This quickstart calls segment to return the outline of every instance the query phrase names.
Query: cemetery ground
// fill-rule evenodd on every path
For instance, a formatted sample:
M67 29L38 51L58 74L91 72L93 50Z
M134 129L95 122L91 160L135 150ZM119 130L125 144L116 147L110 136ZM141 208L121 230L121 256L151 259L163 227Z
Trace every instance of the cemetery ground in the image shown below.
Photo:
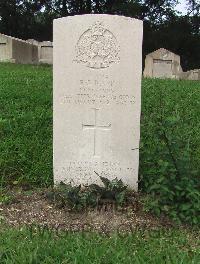
M59 208L45 197L53 183L52 168L52 68L48 66L42 66L18 65L2 63L0 69L0 194L0 263L173 263L200 263L200 241L199 237L200 209L200 193L199 189L200 165L200 142L199 138L200 124L200 81L187 81L144 79L142 86L142 105L139 186L140 193L132 196L132 203L116 209L108 205L93 209L89 208L82 211L74 211L69 208Z

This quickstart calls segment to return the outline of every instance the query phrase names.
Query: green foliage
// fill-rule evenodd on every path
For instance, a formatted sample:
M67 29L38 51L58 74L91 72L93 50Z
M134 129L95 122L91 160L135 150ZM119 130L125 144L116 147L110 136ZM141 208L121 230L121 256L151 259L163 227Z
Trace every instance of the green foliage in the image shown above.
M80 0L10 0L0 0L0 32L15 37L24 39L49 40L53 39L52 33L53 19L67 16L87 14L109 14L122 15L143 20L144 22L144 33L143 60L148 53L162 47L168 49L180 55L182 60L182 66L185 70L199 68L200 54L200 14L200 5L199 0L186 0L187 15L178 14L176 10L177 0L161 0L163 1L147 0L86 0L88 1Z
M121 206L125 204L127 200L128 193L127 188L122 181L117 179L109 180L106 178L99 176L104 186L100 186L96 184L92 184L81 189L81 185L77 186L73 186L70 184L61 183L51 192L47 193L47 198L54 201L57 205L61 207L66 206L72 209L79 210L85 208L98 206L108 202L116 205L117 206Z
M100 178L104 185L103 187L93 184L89 186L89 190L96 194L99 198L100 196L100 200L106 200L104 199L111 200L112 200L116 202L116 204L121 206L126 202L127 196L127 186L124 185L122 181L123 180L119 180L116 178L112 180L111 181L104 177L100 176L96 173Z
M0 205L3 204L8 204L12 202L13 200L13 198L11 196L4 193L0 193Z
M71 184L67 184L61 183L60 185L51 192L47 194L47 198L53 199L54 202L60 207L67 207L73 210L81 210L88 207L95 207L97 204L97 197L94 193L89 190L85 189L84 190L79 186L72 186Z
M176 16L172 15L169 19L155 25L149 21L144 22L144 36L143 55L147 55L149 53L162 47L167 49L181 56L181 66L183 67L184 71L194 69L198 69L200 66L200 45L197 43L200 43L200 16ZM145 59L145 57L142 58Z
M0 147L0 185L22 185L26 187L36 185L44 186L52 183L52 82L51 67L5 64L0 63L0 138L1 142Z
M11 264L16 263L25 264L42 263L51 264L55 263L62 264L66 263L87 264L98 264L102 263L109 264L140 264L144 263L153 264L162 264L166 263L181 264L195 264L200 263L200 254L198 236L198 232L191 230L152 230L136 231L130 234L124 235L116 233L108 235L100 234L89 232L63 232L59 230L58 232L40 228L39 227L32 230L28 228L14 229L1 228L0 233L0 264Z
M165 213L175 220L180 221L187 222L191 224L200 224L200 163L199 165L200 153L199 134L200 124L198 120L200 114L199 101L200 97L199 88L199 83L197 82L168 81L144 80L143 87L148 86L143 91L143 108L142 135L140 157L140 173L141 177L140 188L145 192L150 194L146 202L146 208L158 215ZM147 89L151 83L152 85L150 90Z
M139 190L150 195L146 204L148 209L157 214L165 213L177 221L183 221L193 224L200 222L199 218L200 166L200 142L199 138L200 124L199 120L200 112L200 83L196 81L187 81L165 80L144 79L142 86L142 111L140 157L140 175ZM0 188L7 186L21 186L26 188L36 186L49 186L53 184L52 159L52 76L50 67L38 66L29 66L9 64L0 64L0 137L1 141L0 148ZM106 187L110 191L104 193L104 197L111 195L119 204L124 202L124 193L120 186L120 182L111 186L102 178ZM82 204L96 204L95 186L91 186L91 192L84 193ZM75 192L72 197L80 194Z

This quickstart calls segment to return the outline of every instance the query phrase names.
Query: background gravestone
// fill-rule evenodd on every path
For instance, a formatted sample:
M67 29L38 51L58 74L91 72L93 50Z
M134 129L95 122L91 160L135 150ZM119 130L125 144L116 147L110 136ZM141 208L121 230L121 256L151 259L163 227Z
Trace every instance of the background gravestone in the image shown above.
M58 19L54 21L54 147L54 180L56 184L62 181L74 184L80 184L101 183L95 172L102 176L112 179L116 177L135 189L137 189L139 154L141 96L142 52L142 22L138 20L120 16L104 15L83 15Z
M147 55L145 61L144 77L166 78L173 78L178 79L180 74L182 70L180 63L180 56L177 55L163 48L161 48Z
M34 45L38 46L40 42L34 39L28 39L26 40L29 44L30 43Z
M12 57L11 52L11 39L5 37L5 35L1 34L0 35L0 61L9 61L11 58Z
M38 63L53 64L53 42L49 41L44 41L40 42L36 40L33 39L29 39L26 41L37 46L38 48Z
M200 80L200 69L195 69L193 70L189 70L191 71L184 72L180 74L180 79L187 80Z
M9 62L18 63L30 64L37 63L38 57L38 50L37 46L20 39L15 38L2 34L0 34L0 61L5 61Z
M53 43L50 41L44 41L39 43L39 62L42 63L53 64Z

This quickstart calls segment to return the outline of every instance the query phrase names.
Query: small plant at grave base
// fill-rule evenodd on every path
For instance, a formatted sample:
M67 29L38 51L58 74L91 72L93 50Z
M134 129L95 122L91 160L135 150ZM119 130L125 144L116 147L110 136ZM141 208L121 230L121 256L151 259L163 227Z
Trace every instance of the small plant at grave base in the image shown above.
M1 191L0 192L0 205L3 204L9 204L13 202L14 198L15 197L13 197L9 194L5 193Z
M63 207L68 206L73 209L80 209L82 208L81 197L81 193L80 195L81 189L81 185L77 186L73 186L70 184L66 184L62 182L58 185L58 186L51 191L47 193L47 198L55 202L58 207Z
M100 178L104 186L100 186L96 184L92 184L81 189L81 185L77 186L73 186L70 184L66 184L62 182L52 191L47 194L47 198L56 203L60 207L69 207L70 209L79 210L90 207L94 208L94 207L108 203L110 203L116 206L120 206L124 205L127 201L128 192L127 187L122 181L117 179L110 180L104 177L100 176L96 173Z
M95 184L91 184L88 188L89 188L90 192L95 193L98 198L98 202L100 203L107 200L108 201L114 201L117 206L121 206L125 204L127 200L127 195L128 193L127 186L123 184L122 180L119 180L116 178L112 180L110 180L104 177L100 176L95 172L97 175L101 180L104 185L103 187L99 186Z

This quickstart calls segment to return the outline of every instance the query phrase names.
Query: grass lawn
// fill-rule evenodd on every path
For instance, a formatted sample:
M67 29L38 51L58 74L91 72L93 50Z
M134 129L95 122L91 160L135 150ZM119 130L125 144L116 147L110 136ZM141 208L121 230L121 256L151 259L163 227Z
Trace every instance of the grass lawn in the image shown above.
M1 140L0 149L0 185L19 184L41 186L51 185L53 181L52 163L52 68L47 66L36 66L8 64L0 63L0 136ZM140 162L140 177L142 180L141 185L145 190L144 178L148 186L149 179L153 181L158 178L157 174L162 170L164 165L156 161L164 160L163 155L163 146L157 138L158 133L158 129L161 125L158 119L161 114L166 122L164 129L168 130L171 140L177 148L174 151L181 168L186 171L184 160L179 159L186 149L192 152L191 159L193 170L200 170L200 142L199 138L200 124L199 118L200 114L200 82L196 81L187 81L165 80L144 79L142 86L142 108L141 131ZM155 169L153 172L152 165ZM172 137L176 134L176 138ZM158 150L158 145L161 146Z
M198 240L197 233L193 231L173 230L141 231L132 232L132 234L120 235L116 233L111 236L102 235L93 233L83 233L57 232L44 231L37 229L22 228L21 230L5 229L0 229L0 263L12 264L15 263L23 264L50 263L54 264L61 263L93 264L97 263L108 264L114 263L125 264L131 263L146 264L160 264L164 263L175 264L189 264L191 263L196 264L200 263L200 241Z
M52 184L52 68L48 67L7 64L0 64L0 136L1 140L0 149L0 184L16 184L19 182L22 184L40 185L42 186Z
M179 209L179 218L187 220L197 224L199 218L198 214L199 206L199 191L196 183L200 175L200 142L199 138L200 124L200 81L185 81L144 79L142 86L142 106L139 186L141 190L154 195L151 207L160 212L163 208L168 215L177 217L176 213ZM153 231L147 230L141 230L123 236L116 233L109 236L95 233L71 232L66 233L53 231L49 232L38 229L23 228L19 229L9 228L0 223L0 263L17 263L21 264L34 263L100 263L104 264L109 263L159 263L196 264L200 263L200 251L199 230L169 229ZM8 64L0 63L0 70L0 199L5 186L41 187L49 186L53 183L52 154L52 68L47 66L36 66ZM168 147L162 136L166 134L170 149Z

